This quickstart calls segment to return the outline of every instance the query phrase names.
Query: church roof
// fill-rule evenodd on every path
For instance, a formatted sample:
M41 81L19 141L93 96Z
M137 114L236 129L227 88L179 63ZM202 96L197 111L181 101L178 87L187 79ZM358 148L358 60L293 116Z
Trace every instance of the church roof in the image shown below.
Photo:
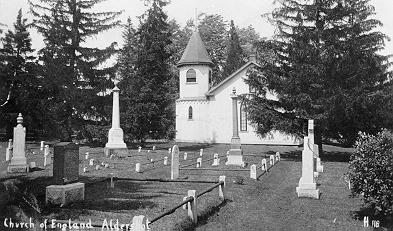
M178 66L197 64L202 64L213 65L213 64L203 43L199 32L198 31L194 31L178 64Z
M260 66L259 64L253 61L249 61L229 76L215 86L210 89L206 94L208 96L212 96L216 90L220 88L227 82L232 79L236 76L242 71L252 65Z

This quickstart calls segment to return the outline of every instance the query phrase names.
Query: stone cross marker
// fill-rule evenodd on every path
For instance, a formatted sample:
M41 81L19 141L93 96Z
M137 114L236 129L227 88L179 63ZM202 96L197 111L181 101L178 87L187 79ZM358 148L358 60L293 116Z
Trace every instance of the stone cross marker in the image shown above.
M69 142L62 142L55 144L54 149L53 177L54 184L59 185L63 185L76 182L79 178L79 146L73 143Z
M312 150L309 146L309 141L308 137L304 137L304 149L302 152L302 175L299 181L298 187L296 187L296 191L298 195L298 197L306 197L319 199L319 189L317 189L317 187L314 176L314 159Z
M26 173L28 169L28 166L26 161L25 152L25 146L26 128L22 126L23 120L22 114L20 112L17 118L17 125L14 129L13 138L13 152L10 164L8 165L8 169L7 169L9 173Z
M171 164L171 179L173 180L178 178L179 176L179 149L177 145L174 145L172 149Z

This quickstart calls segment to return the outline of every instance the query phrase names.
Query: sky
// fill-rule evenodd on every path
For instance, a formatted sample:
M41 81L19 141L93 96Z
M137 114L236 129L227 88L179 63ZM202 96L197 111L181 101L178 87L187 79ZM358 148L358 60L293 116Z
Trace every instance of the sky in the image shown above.
M274 34L274 29L261 15L265 13L271 12L274 7L273 0L172 0L170 4L164 8L170 19L174 19L183 27L189 18L195 18L196 13L221 14L225 20L234 20L236 26L245 27L252 25L261 36L269 38ZM127 17L131 17L134 25L138 25L138 21L137 16L140 16L147 8L144 4L144 0L108 0L101 3L97 4L95 9L98 11L124 11L119 18L122 22L126 22ZM6 29L13 29L13 24L16 20L17 12L21 8L25 17L30 21L32 17L29 12L29 8L27 0L0 0L0 23L8 25ZM375 6L376 12L375 18L379 20L383 23L383 27L377 29L393 39L393 13L392 15L393 4L393 0L371 0L371 4ZM110 30L88 40L87 46L92 47L105 47L109 45L113 42L117 42L120 47L123 42L121 37L122 31L121 27ZM30 31L32 36L33 48L38 50L43 47L42 37L32 29ZM393 41L387 41L385 49L381 54L393 54ZM31 0L35 3L39 0Z

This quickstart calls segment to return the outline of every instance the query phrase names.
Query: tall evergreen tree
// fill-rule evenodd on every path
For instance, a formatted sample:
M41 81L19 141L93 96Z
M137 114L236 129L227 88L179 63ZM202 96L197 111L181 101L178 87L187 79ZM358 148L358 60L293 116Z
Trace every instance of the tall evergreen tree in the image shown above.
M53 96L48 104L53 116L52 121L57 122L58 134L61 138L69 140L76 130L80 130L82 125L107 121L106 105L110 105L110 99L105 97L107 90L113 87L111 81L115 75L115 66L103 67L108 59L116 52L114 43L103 49L87 47L85 43L89 38L119 25L120 21L115 19L122 12L94 12L92 8L103 0L67 0L63 1L53 0L37 0L36 2L30 1L31 11L35 17L33 24L44 37L45 46L40 52L43 69L42 75L45 81L45 87Z
M245 64L245 62L246 58L240 45L239 37L236 31L236 28L234 24L233 20L231 20L229 33L227 53L227 56L225 64L223 68L223 76L226 77L230 75L238 69Z
M13 31L9 30L5 35L2 49L0 49L0 97L0 120L9 124L15 124L15 115L20 112L24 114L25 126L31 128L32 124L36 129L41 121L40 117L42 116L43 109L41 98L40 82L36 74L36 66L34 62L35 58L33 54L34 51L31 46L31 39L30 34L27 29L28 26L27 21L22 15L22 10L19 10Z
M143 143L146 138L163 138L170 130L173 131L174 119L174 109L170 106L172 101L174 100L170 85L171 81L170 59L172 55L169 48L171 41L171 32L167 18L168 18L162 8L169 3L163 0L151 0L149 9L140 17L141 22L136 34L138 41L136 56L135 68L136 74L122 80L128 83L123 95L124 100L128 101L124 117L125 123L128 126L125 132L127 134Z
M201 18L200 22L198 25L202 40L203 40L210 57L214 65L212 69L212 84L214 85L222 81L225 77L223 74L223 70L227 54L227 29L228 25L221 15L215 14L200 14L198 18Z
M259 92L248 100L251 119L255 124L259 133L264 134L274 129L294 134L303 135L307 119L318 119L324 137L337 139L347 143L353 143L359 130L374 133L384 126L381 112L377 113L383 104L382 100L387 98L383 91L389 85L388 78L391 73L387 68L389 64L387 56L380 55L376 52L383 49L386 36L375 29L382 24L377 20L373 19L374 9L367 0L325 0L303 1L281 0L278 7L272 12L270 20L278 27L277 40L262 42L261 47L272 49L275 58L274 62L265 62L264 67L250 72L249 83ZM266 98L267 88L277 95L276 99Z

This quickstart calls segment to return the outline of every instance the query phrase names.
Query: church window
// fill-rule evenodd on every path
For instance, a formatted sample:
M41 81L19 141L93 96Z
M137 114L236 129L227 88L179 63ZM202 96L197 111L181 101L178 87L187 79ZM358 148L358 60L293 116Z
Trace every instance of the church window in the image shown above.
M193 69L189 69L186 73L186 82L189 83L195 83L196 81L196 71Z
M245 102L242 102L240 106L240 131L247 131L247 112Z
M190 105L188 111L188 119L191 120L193 119L193 109Z

